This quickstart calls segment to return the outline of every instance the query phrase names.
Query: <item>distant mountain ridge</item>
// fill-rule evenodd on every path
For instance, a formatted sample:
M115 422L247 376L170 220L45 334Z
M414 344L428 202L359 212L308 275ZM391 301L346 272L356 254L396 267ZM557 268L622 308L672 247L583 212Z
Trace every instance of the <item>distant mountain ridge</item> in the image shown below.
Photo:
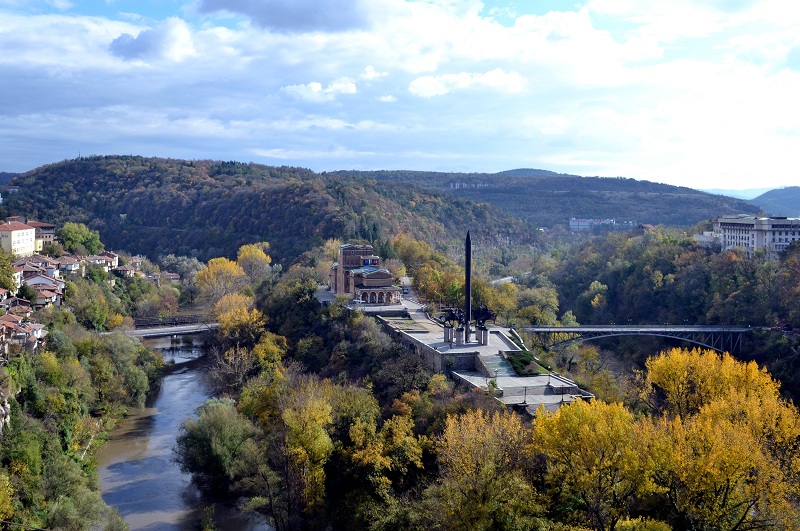
M795 186L771 190L749 201L752 204L760 208L765 212L774 216L800 217L800 187Z
M307 169L225 161L192 161L132 156L83 157L48 165L14 177L12 183L21 189L3 205L16 213L54 223L81 221L99 232L107 246L156 257L168 253L194 255L204 260L216 256L234 256L240 244L269 240L275 260L288 261L328 239L380 241L400 232L444 248L469 229L475 238L521 243L533 240L533 227L566 228L570 218L609 218L629 222L689 226L727 213L758 213L760 208L744 201L685 188L625 178L583 177L533 169L518 169L494 174L405 171L344 171L319 174Z
M747 200L751 200L758 196L763 194L773 189L774 188L753 188L751 189L702 189L701 191L708 193L732 197Z
M445 193L455 198L491 204L536 227L565 227L570 218L611 218L619 221L629 221L639 224L658 224L688 226L726 214L757 214L760 208L744 200L711 194L689 188L619 177L584 177L536 169L516 169L493 174L404 171L339 171L336 175L367 177L382 181L407 182L429 189Z
M164 254L194 255L204 260L218 256L235 257L238 246L259 241L270 241L272 257L278 262L289 263L302 253L330 238L384 242L390 236L401 232L443 247L472 227L474 239L532 241L533 233L520 221L490 205L459 200L405 183L381 182L364 178L321 175L302 168L269 166L228 161L192 161L130 156L84 157L47 165L13 178L20 191L10 196L6 206L18 214L54 223L81 222L100 232L102 241L112 249L122 249L154 258Z

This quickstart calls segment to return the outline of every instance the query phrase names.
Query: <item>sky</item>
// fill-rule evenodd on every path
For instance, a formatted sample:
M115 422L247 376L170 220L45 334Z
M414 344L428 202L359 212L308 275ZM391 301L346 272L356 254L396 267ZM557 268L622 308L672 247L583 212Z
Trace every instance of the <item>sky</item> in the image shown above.
M534 168L586 176L627 177L701 189L746 189L798 185L800 146L800 1L785 0L217 0L0 0L0 171L19 172L82 155L136 155L191 159L229 160L304 167L317 171L388 169L460 172L496 172L518 168Z

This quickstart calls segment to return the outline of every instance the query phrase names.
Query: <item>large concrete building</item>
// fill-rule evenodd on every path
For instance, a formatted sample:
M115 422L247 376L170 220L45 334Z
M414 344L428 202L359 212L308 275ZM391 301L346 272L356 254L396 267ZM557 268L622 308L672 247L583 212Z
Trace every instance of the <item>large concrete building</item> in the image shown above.
M9 253L17 257L34 255L36 248L36 229L17 221L6 221L0 225L0 244L5 252Z
M775 258L795 241L800 241L800 219L796 218L776 217L756 217L748 215L734 215L732 216L722 216L715 222L714 233L723 250L730 250L738 247L744 250L751 257L758 249L763 249L769 257Z
M401 294L401 288L395 286L392 274L386 269L381 267L381 257L375 256L371 245L343 244L338 251L338 262L333 265L331 276L332 282L331 289L337 294L348 294L354 299L366 304L392 305L400 304Z

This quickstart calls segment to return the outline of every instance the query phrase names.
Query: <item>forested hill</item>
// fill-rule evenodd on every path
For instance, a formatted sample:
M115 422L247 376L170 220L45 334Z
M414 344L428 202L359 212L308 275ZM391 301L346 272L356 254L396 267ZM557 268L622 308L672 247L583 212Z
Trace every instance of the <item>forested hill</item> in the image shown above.
M570 218L613 218L619 222L630 221L639 224L658 224L686 226L724 214L743 213L758 213L760 208L741 199L710 194L692 189L626 178L584 177L533 169L518 169L494 174L393 171L341 171L337 175L367 177L386 182L406 182L442 192L456 198L489 203L537 227L566 226Z
M401 232L443 246L470 228L479 238L509 238L521 242L531 237L523 224L489 205L460 200L407 184L356 176L319 175L307 169L227 162L174 160L133 156L84 157L44 166L16 177L12 182L21 189L6 205L15 213L51 223L81 222L100 232L102 241L111 249L122 249L151 256L170 253L198 256L202 260L217 256L233 256L242 244L269 240L273 259L286 262L329 238L360 239L375 242Z
M11 179L20 174L14 173L4 172L0 172L0 185L8 185Z
M771 190L749 201L752 204L762 209L767 213L771 215L777 216L800 217L800 187L794 186Z

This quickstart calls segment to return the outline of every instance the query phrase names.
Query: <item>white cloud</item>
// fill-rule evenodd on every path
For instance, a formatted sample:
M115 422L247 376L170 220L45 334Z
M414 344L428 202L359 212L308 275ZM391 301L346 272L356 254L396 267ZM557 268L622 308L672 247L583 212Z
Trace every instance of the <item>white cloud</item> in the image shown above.
M507 93L517 93L522 91L526 84L524 78L517 72L506 72L499 68L482 74L470 73L446 74L435 76L424 76L414 79L409 86L409 90L413 95L425 98L444 95L452 92L469 89L473 87L484 87Z
M475 171L493 171L524 166L560 171L651 178L700 186L700 180L748 175L792 185L795 147L800 140L800 37L800 4L783 0L693 1L588 0L578 7L558 5L547 14L517 16L503 11L504 25L485 13L477 0L320 0L193 0L179 18L157 18L148 3L111 5L88 14L80 1L64 13L40 0L30 5L13 0L0 0L0 23L0 79L4 80L0 109L0 160L23 168L75 155L74 138L98 153L137 152L249 160L257 149L273 150L300 166L308 152L319 169L358 166ZM333 10L355 17L345 20Z
M170 17L154 28L144 30L134 36L129 33L124 33L111 42L110 49L112 53L126 59L165 59L176 62L182 61L196 54L191 33L184 20L174 17Z
M312 82L305 84L285 86L280 89L282 93L286 94L295 99L316 103L322 103L332 101L336 99L337 95L346 94L357 94L357 85L351 80L346 78L342 78L333 81L328 86L323 88L322 84L318 82Z
M368 65L364 70L359 77L365 80L373 80L383 78L389 75L389 72L380 72L375 69L372 65Z

